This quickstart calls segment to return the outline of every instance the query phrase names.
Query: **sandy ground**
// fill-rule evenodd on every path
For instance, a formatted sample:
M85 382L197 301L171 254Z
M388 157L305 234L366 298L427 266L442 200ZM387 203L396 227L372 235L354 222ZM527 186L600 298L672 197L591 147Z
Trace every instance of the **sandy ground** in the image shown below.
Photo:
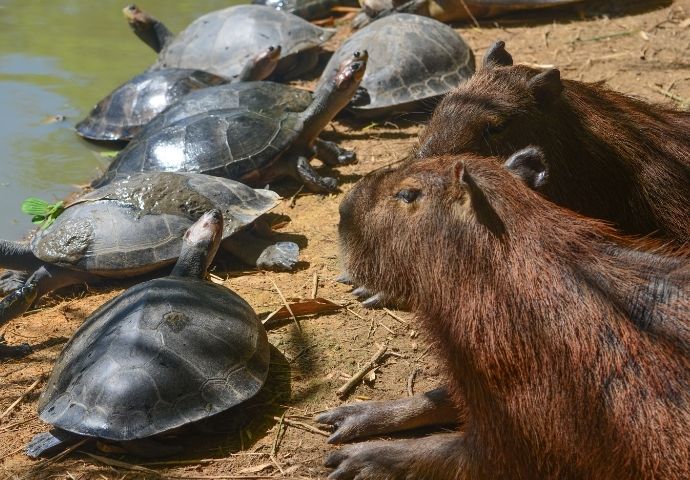
M280 231L304 244L299 271L281 274L237 270L222 259L214 272L253 306L262 319L283 304L274 283L286 298L311 298L316 280L320 296L349 307L339 312L300 318L301 332L291 320L271 327L268 337L273 346L272 369L266 389L249 404L215 418L194 429L180 433L177 440L183 447L183 453L158 463L85 445L56 460L31 461L22 453L26 442L35 434L48 428L37 418L37 398L64 343L94 309L127 287L76 289L43 299L37 309L8 324L5 335L9 342L30 342L36 351L25 360L0 363L0 478L118 479L149 478L324 478L323 457L335 447L328 446L322 433L307 430L296 421L313 426L312 414L342 403L335 391L385 343L392 352L375 372L375 381L358 386L346 400L393 399L408 394L409 377L416 371L411 387L416 393L432 387L442 380L433 347L408 312L365 311L344 286L334 280L339 272L336 229L340 199L362 175L403 158L415 142L422 124L408 118L393 118L386 122L353 124L333 123L324 136L358 152L360 163L334 171L342 181L342 194L324 196L297 193L301 186L288 182L279 188L285 199L275 212L291 218ZM480 28L459 25L459 30L479 57L494 40L503 39L517 62L559 66L564 77L587 81L605 81L610 87L651 100L688 108L690 104L690 0L672 2L609 1L588 10L564 12L556 23L542 15L482 22ZM343 25L332 48L347 35L348 27Z

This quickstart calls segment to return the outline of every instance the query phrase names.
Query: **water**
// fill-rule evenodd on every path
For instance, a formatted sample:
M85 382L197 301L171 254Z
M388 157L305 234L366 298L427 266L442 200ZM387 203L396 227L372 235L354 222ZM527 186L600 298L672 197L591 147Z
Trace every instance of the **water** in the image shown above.
M93 105L117 86L143 70L155 60L155 53L131 32L121 12L127 0L0 0L0 200L0 238L17 239L24 237L32 227L29 217L21 213L20 205L29 195L56 202L98 175L109 162L102 148L81 140L73 131L74 125L85 116ZM174 32L178 32L195 18L209 11L244 2L236 0L145 0L137 5L162 21ZM65 116L64 121L54 121L59 116Z

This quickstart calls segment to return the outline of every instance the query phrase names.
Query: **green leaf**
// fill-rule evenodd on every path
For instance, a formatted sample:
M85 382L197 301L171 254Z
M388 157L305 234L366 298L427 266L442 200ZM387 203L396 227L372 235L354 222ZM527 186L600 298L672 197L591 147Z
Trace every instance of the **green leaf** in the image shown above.
M50 206L49 203L41 199L33 197L28 198L22 203L21 208L22 212L26 214L35 216L38 215L46 215Z
M64 210L64 202L61 201L51 204L41 199L30 197L23 202L21 207L22 212L32 216L32 223L39 224L42 229L47 228Z

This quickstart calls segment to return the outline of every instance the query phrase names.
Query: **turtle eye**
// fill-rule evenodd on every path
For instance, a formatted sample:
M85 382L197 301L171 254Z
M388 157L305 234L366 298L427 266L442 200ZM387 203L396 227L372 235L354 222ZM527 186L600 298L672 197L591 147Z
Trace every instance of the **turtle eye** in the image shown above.
M498 124L488 123L485 127L484 132L486 137L499 134L503 132L506 128L506 123L508 122L503 122Z
M419 189L402 189L393 196L397 199L401 200L406 203L411 203L415 201L419 196L421 192Z

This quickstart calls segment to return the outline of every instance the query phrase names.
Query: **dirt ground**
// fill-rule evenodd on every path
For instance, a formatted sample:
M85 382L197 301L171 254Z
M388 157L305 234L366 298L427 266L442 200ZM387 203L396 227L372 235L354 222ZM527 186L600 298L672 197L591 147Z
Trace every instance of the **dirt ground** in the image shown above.
M184 447L182 454L155 462L84 444L60 459L33 461L24 456L23 448L33 435L48 428L37 418L37 399L64 343L94 309L123 290L127 285L75 289L45 298L35 310L9 323L4 334L10 343L29 342L36 351L25 360L0 363L0 478L116 479L153 478L221 479L240 478L323 478L328 474L321 461L334 448L326 444L324 433L308 429L314 413L342 403L335 391L385 343L392 352L375 371L375 380L359 385L346 400L391 399L434 387L442 380L432 341L426 340L409 312L368 311L360 307L347 286L334 281L339 272L337 238L338 205L344 195L362 175L402 159L414 144L423 125L412 117L401 117L375 123L365 122L355 125L335 122L324 136L358 152L360 163L333 171L342 181L342 193L326 196L303 194L296 183L281 184L280 192L285 198L275 212L291 218L279 231L303 244L300 269L293 273L269 273L237 270L222 258L215 272L227 286L242 295L263 319L283 304L277 288L286 298L311 298L317 281L317 295L349 307L338 312L300 318L301 332L291 320L270 327L269 339L273 346L271 374L265 390L250 403L212 419L194 429L180 433L176 441ZM676 1L605 1L588 9L481 22L479 28L462 24L458 28L479 59L494 40L504 39L516 62L557 66L566 78L588 81L605 81L610 87L650 100L687 108L690 104L690 0ZM331 48L347 36L348 27L344 24Z

